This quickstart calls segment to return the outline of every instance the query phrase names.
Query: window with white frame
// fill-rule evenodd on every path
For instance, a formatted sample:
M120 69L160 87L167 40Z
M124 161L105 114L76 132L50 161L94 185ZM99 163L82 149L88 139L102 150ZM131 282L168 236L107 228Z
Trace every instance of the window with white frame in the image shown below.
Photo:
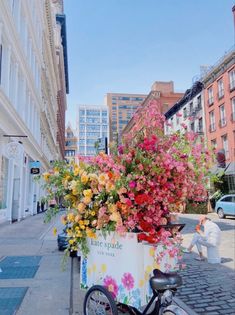
M214 111L211 111L209 114L210 125L209 128L210 132L212 132L216 130L215 125L215 116Z
M229 74L229 81L230 91L234 89L235 89L235 69L234 69L230 71Z
M231 119L233 123L235 120L235 97L231 99L231 104L232 108Z
M218 98L221 99L224 95L224 87L223 80L221 79L219 80L218 81Z
M209 89L208 87L208 104L211 105L214 103L213 90L212 85Z
M226 121L225 108L224 104L219 107L220 115L220 127L224 127L226 125Z
M229 155L228 140L227 135L228 134L224 135L221 137L222 143L223 148L225 152L225 156L227 159Z

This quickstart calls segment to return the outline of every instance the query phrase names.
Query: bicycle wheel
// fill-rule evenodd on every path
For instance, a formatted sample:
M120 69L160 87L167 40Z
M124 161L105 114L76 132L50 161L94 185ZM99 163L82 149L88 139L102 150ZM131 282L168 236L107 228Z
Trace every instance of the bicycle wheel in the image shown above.
M181 308L177 306L172 304L165 308L163 310L161 313L163 315L188 315L188 313L187 313Z
M84 301L83 309L84 311L84 315L118 315L118 312L116 304L110 292L104 287L99 285L96 285L92 287L87 291Z

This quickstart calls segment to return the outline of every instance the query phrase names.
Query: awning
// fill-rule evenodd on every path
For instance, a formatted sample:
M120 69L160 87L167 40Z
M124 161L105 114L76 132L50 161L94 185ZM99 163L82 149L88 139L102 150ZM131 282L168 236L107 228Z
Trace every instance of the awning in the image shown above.
M225 174L226 175L235 175L235 163L234 161L229 163L226 166L226 168L221 168L216 165L214 166L210 169L210 173L215 174L217 175L222 173L223 171Z

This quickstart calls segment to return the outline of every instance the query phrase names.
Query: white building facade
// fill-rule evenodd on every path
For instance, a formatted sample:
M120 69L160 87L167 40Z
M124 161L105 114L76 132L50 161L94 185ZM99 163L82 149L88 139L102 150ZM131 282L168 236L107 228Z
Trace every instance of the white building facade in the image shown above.
M105 143L107 147L109 130L108 119L108 110L107 106L97 106L83 105L79 105L78 110L77 126L78 148L78 154L82 156L96 156L98 148L105 149ZM99 148L95 146L99 143Z
M174 133L178 131L183 133L185 130L192 131L201 135L205 135L205 121L204 104L203 83L199 82L195 82L191 89L188 89L183 97L168 110L165 114L166 120L164 124L164 133L169 134Z
M58 65L55 61L56 57L49 32L51 27L57 29L55 16L52 2L48 1L26 0L1 0L0 5L0 223L18 221L26 217L38 213L41 196L45 194L41 189L40 184L35 182L31 169L36 162L42 172L49 168L50 160L60 159L61 155L57 139L58 125L56 118L58 110L57 92L60 88L59 81ZM9 149L9 143L16 143L15 147L19 150L18 155L13 153Z

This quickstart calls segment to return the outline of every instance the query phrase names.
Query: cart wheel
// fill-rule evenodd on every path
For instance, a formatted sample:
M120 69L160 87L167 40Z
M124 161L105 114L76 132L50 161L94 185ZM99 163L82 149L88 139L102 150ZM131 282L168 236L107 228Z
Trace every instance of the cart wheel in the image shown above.
M112 295L105 287L99 285L95 285L88 290L86 294L83 307L84 309L84 315L118 315L118 312L116 304Z

